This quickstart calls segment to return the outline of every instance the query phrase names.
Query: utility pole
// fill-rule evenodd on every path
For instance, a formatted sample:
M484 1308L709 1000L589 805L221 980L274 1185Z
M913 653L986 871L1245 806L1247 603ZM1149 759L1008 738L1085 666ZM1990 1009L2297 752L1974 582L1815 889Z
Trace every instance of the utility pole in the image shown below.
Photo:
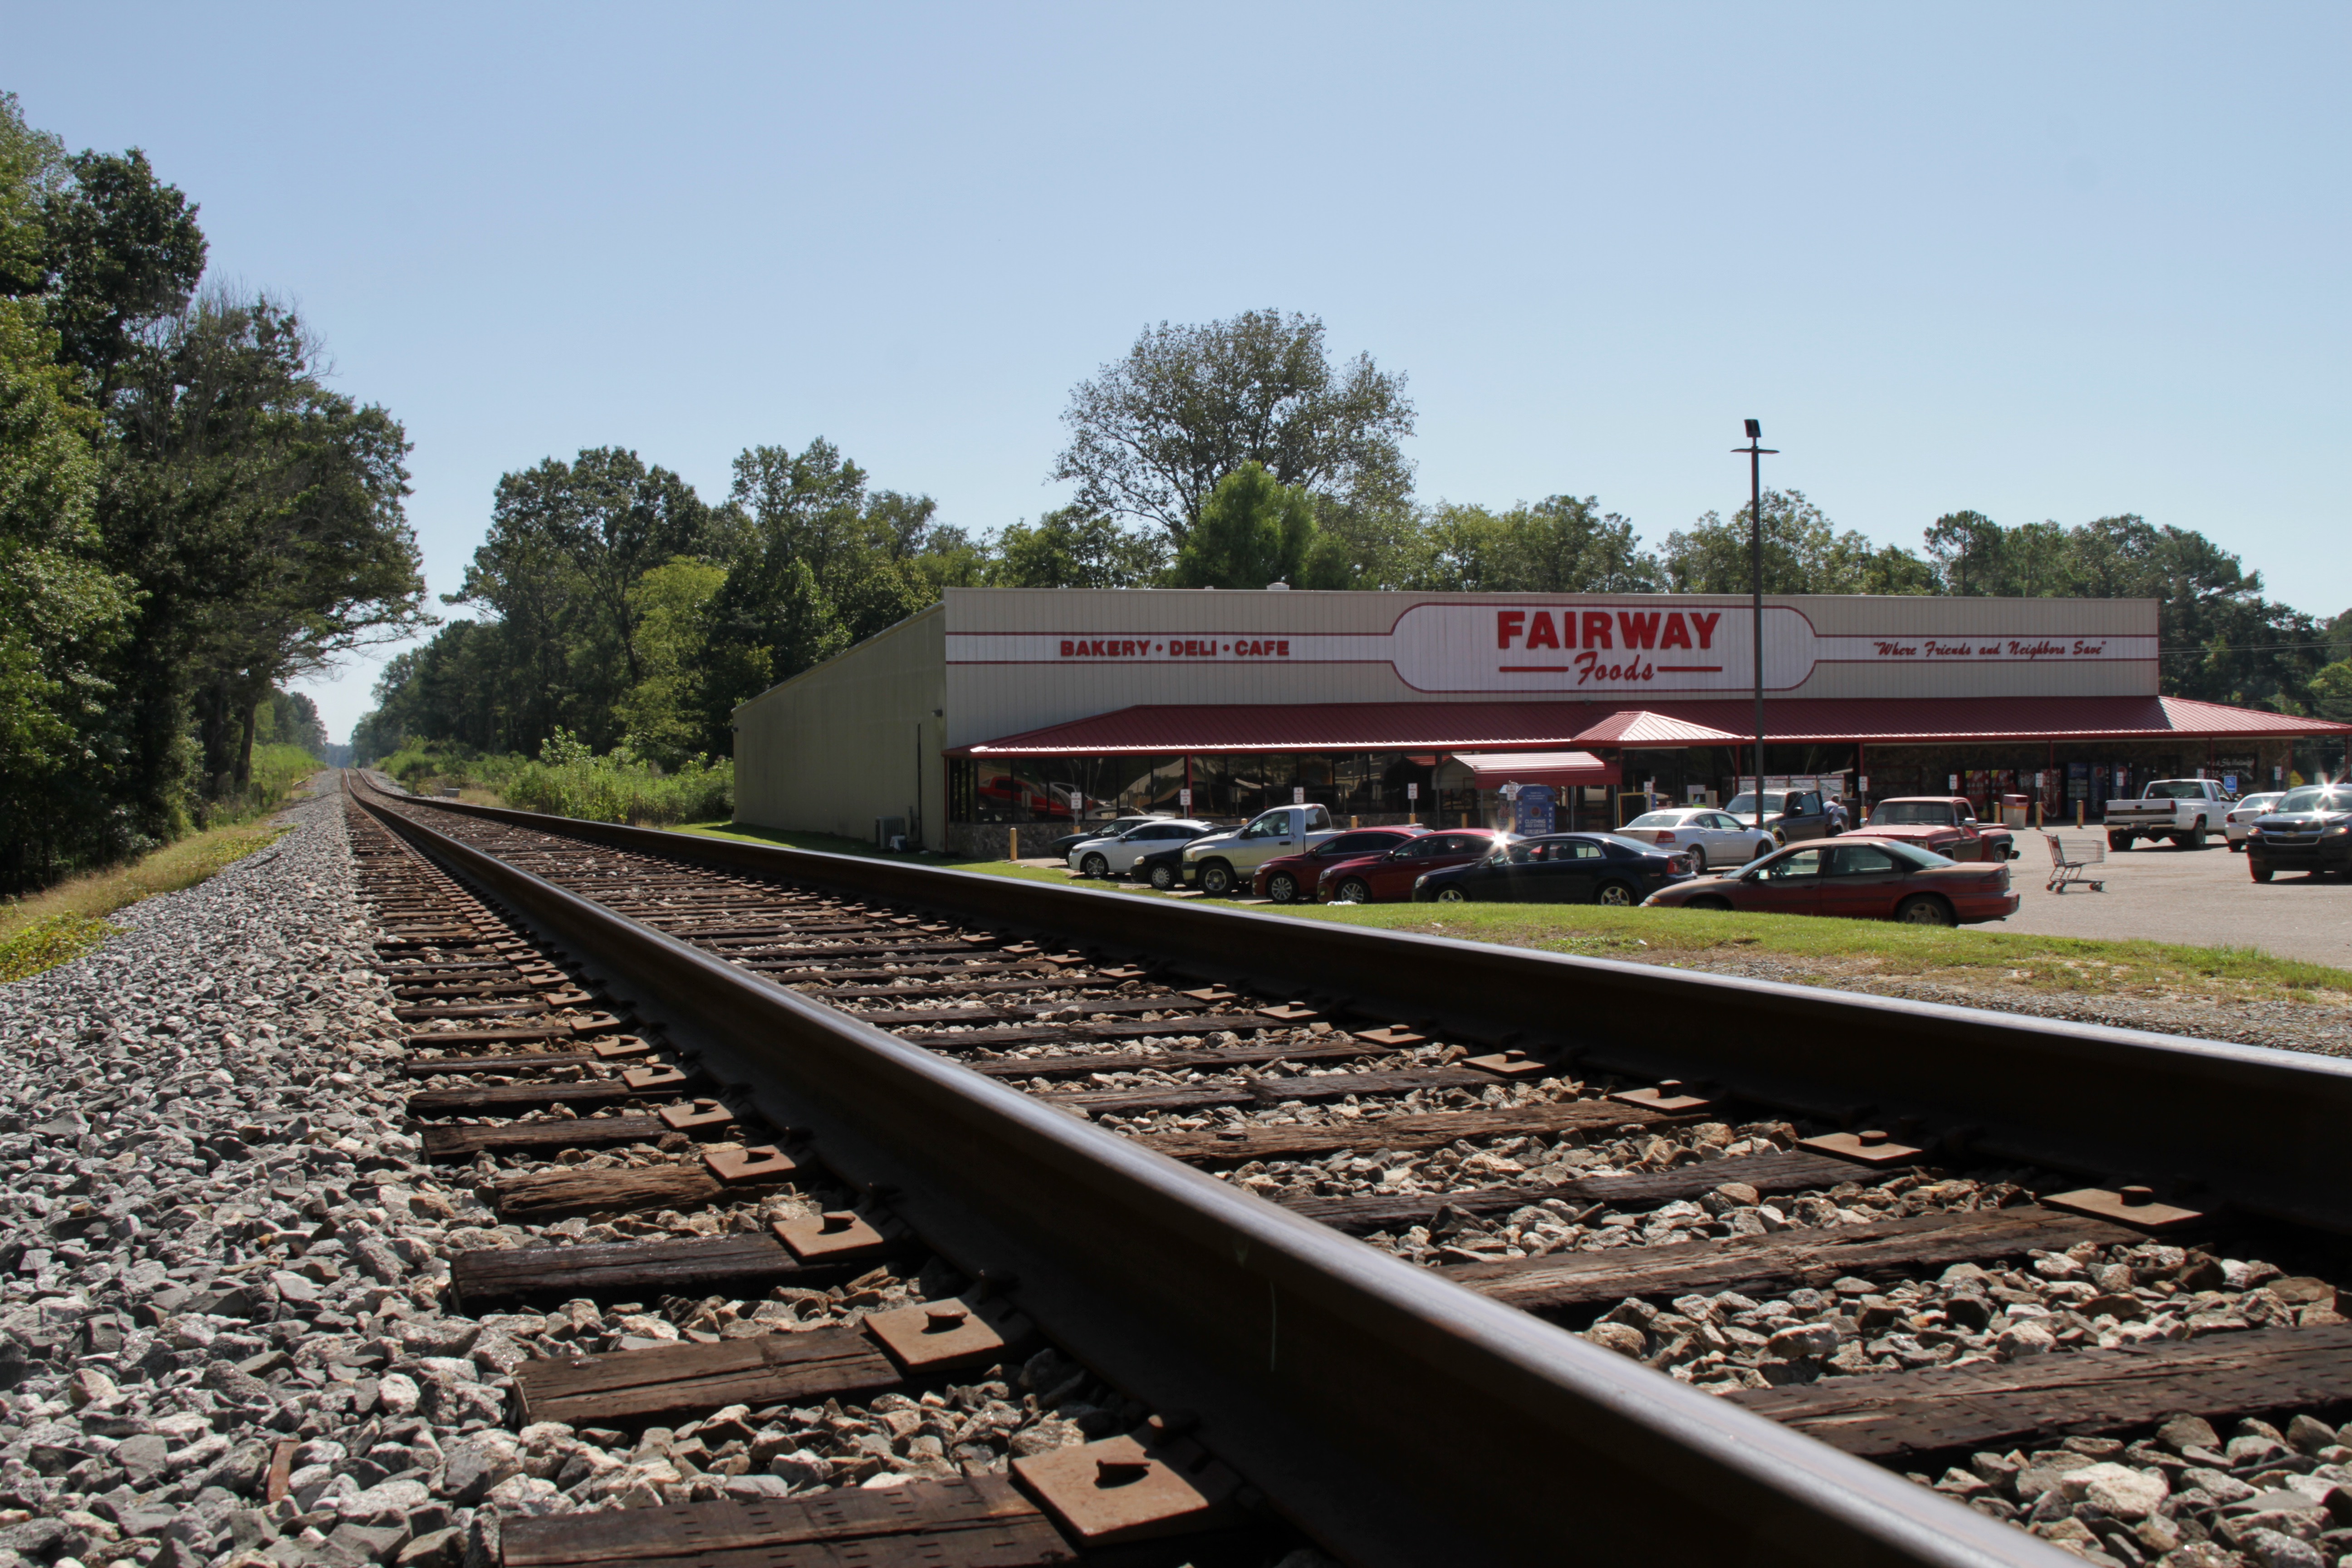
M1777 454L1777 450L1760 447L1760 421L1750 417L1744 422L1748 446L1732 450L1751 457L1752 640L1755 751L1755 823L1759 831L1765 830L1765 726L1763 671L1760 456Z

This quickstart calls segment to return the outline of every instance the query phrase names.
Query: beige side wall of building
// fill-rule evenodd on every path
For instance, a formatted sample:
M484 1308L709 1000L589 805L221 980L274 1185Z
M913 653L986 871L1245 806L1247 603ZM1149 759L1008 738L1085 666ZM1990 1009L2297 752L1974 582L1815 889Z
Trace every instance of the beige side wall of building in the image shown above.
M735 710L737 821L785 830L822 832L871 840L875 818L914 814L925 847L944 847L946 784L941 752L949 742L937 710L945 707L944 605L937 605L741 705Z

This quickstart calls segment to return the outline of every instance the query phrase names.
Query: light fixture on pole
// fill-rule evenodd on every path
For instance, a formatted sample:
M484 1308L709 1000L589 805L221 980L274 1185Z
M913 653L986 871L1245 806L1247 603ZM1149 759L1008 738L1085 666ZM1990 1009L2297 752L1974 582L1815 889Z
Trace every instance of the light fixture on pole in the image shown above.
M1760 486L1760 456L1777 454L1777 450L1760 447L1760 421L1750 417L1744 422L1748 446L1732 450L1751 457L1752 640L1755 752L1755 821L1759 831L1764 830L1765 767L1764 763L1765 727L1763 687L1761 498Z

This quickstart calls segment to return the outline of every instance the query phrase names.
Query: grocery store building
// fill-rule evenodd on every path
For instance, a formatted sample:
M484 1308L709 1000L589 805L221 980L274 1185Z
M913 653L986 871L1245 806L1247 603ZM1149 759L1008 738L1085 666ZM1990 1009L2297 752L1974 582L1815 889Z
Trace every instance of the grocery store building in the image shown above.
M1612 826L1651 800L1726 799L1751 769L1754 614L1746 596L1468 595L1297 591L949 589L943 602L750 700L735 710L738 818L749 824L871 839L878 830L937 850L1001 854L1010 828L1053 828L1144 809L1235 819L1299 798L1360 820L1499 821L1507 784L1551 785L1565 826ZM1824 775L1865 802L1899 795L1966 793L1989 815L1998 796L2022 793L2067 820L2153 778L2210 773L2247 791L2342 762L2352 726L2158 695L2158 604L2149 600L1792 596L1767 598L1762 613L1768 776Z

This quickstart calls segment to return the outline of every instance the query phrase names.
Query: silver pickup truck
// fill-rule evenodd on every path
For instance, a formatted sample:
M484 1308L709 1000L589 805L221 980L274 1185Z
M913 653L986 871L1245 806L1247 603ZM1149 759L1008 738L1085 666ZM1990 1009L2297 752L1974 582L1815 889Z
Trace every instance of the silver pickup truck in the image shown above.
M2105 806L2105 822L2110 850L2128 850L2139 838L2168 839L2178 847L2196 851L2205 847L2208 834L2222 835L2231 801L2220 780L2179 779L2151 782L2139 798L2109 800Z
M1211 896L1223 896L1250 883L1251 875L1263 861L1279 856L1301 853L1334 835L1335 830L1327 807L1318 804L1284 806L1264 812L1240 829L1199 839L1183 848L1182 864L1185 879Z

